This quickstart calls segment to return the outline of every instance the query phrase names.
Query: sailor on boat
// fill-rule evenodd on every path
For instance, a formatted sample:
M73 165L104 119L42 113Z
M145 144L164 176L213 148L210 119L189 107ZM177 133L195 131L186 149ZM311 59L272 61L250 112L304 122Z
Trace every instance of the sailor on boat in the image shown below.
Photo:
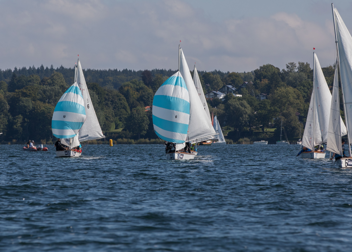
M333 153L332 158L331 156L330 160L333 160L334 157L336 162L337 161L341 159L342 157L346 157L343 150L343 152L343 156L342 156L337 153ZM341 140L342 144L342 151L343 149L344 151L344 149L345 140L343 139Z
M69 148L61 143L61 139L59 137L58 139L55 143L56 151L64 151L69 149Z

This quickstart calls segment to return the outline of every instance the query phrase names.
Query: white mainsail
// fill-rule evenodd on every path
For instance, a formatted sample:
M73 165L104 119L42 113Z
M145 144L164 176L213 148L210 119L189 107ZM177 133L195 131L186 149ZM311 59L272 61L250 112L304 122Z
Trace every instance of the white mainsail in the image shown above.
M347 131L345 126L340 116L340 100L339 96L338 75L338 64L336 61L336 64L333 83L333 91L332 95L330 115L328 135L327 146L327 150L340 155L341 156L343 156L343 151L342 147L341 136L342 136L346 135Z
M226 141L224 137L223 132L222 132L220 124L217 118L217 116L215 116L214 119L214 127L216 134L217 132L217 138L219 140L215 143L226 143Z
M335 29L335 33L337 45L337 55L339 63L339 67L341 83L341 87L343 96L344 109L345 115L345 119L349 144L349 147L351 143L352 129L352 117L350 116L352 112L352 57L352 38L344 22L341 17L336 8L333 8L333 13ZM351 152L349 149L350 154L351 156Z
M104 138L105 137L102 131L93 106L85 79L81 65L80 61L78 59L77 66L77 81L83 96L86 112L87 118L79 132L79 141L86 141Z
M319 62L317 55L313 52L313 87L311 99L305 128L303 138L302 145L314 151L314 146L322 144L327 142L328 136L329 119L331 103L331 95Z
M190 98L190 118L188 131L187 138L187 142L195 143L200 142L214 138L216 134L210 120L208 115L207 115L192 79L189 68L187 63L183 52L181 48L179 48L179 70L187 86Z
M193 81L196 88L201 101L204 109L209 118L210 121L211 119L210 114L208 106L204 93L199 76L195 65L194 68Z

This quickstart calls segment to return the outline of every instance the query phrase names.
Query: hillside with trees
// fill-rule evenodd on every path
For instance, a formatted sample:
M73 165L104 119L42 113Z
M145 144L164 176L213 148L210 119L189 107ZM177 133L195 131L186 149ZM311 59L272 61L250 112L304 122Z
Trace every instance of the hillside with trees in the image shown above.
M312 89L312 69L308 63L298 62L298 64L291 62L286 65L286 69L280 69L270 64L264 65L253 71L245 73L213 71L209 72L200 71L199 74L205 93L218 90L227 85L231 85L241 97L228 94L221 100L217 98L208 99L210 112L217 115L226 137L230 142L239 143L264 139L274 142L279 139L281 124L282 120L284 137L291 141L297 140L302 134ZM38 68L33 67L10 70L0 70L0 132L4 132L0 137L0 143L23 143L30 139L34 139L38 143L51 143L54 139L51 130L51 118L56 104L62 95L73 82L74 69L61 67L55 69L42 66ZM158 139L153 130L151 111L144 108L152 105L153 95L166 79L173 74L175 70L146 70L142 71L124 70L97 70L85 69L84 73L93 103L104 134L109 138L118 139L149 139L145 141ZM322 69L330 89L332 85L334 70L333 65Z

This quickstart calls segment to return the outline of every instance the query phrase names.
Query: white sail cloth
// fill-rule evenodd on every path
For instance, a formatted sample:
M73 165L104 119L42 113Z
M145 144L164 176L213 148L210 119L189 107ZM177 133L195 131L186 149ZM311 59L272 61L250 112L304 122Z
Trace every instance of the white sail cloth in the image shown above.
M331 95L320 65L317 55L313 52L313 87L312 94L303 137L302 145L314 151L314 146L322 144L327 142L328 136L329 119L331 103Z
M340 155L343 156L343 153L341 137L342 136L347 134L346 128L340 116L340 100L339 96L338 75L338 62L336 65L333 83L333 90L331 102L331 106L330 115L328 135L327 144L327 150Z
M333 11L336 35L338 51L339 66L342 92L344 104L345 120L347 128L349 143L351 143L352 129L352 115L351 117L352 109L352 55L352 38L350 33L341 17L336 8L333 8Z
M87 117L80 131L79 132L79 141L86 141L91 140L100 139L105 137L102 131L98 120L95 112L94 108L88 89L83 72L80 61L78 59L77 66L77 81L83 96L86 113Z
M201 101L204 109L209 118L210 121L211 119L211 118L208 106L204 93L199 76L197 71L196 66L194 66L193 81Z
M179 70L187 86L190 98L190 119L187 137L187 142L195 143L200 142L211 139L213 139L216 134L210 120L208 115L207 115L192 79L189 68L187 63L183 52L181 48L179 48Z
M221 129L220 124L217 118L217 116L215 116L214 119L214 129L217 134L218 143L226 143L223 133Z

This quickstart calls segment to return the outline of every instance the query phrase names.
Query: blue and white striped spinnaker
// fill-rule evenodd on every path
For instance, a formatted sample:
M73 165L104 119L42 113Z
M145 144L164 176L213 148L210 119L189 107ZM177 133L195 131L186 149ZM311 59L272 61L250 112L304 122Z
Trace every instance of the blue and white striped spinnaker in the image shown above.
M54 136L58 138L71 138L77 135L84 122L86 118L86 114L83 97L77 83L74 83L62 96L56 106L53 114L52 121L52 131Z
M166 141L176 143L184 143L187 137L190 114L190 108L189 93L185 82L180 72L178 71L164 82L160 88L157 91L153 99L153 105L152 110L154 131L160 138Z

